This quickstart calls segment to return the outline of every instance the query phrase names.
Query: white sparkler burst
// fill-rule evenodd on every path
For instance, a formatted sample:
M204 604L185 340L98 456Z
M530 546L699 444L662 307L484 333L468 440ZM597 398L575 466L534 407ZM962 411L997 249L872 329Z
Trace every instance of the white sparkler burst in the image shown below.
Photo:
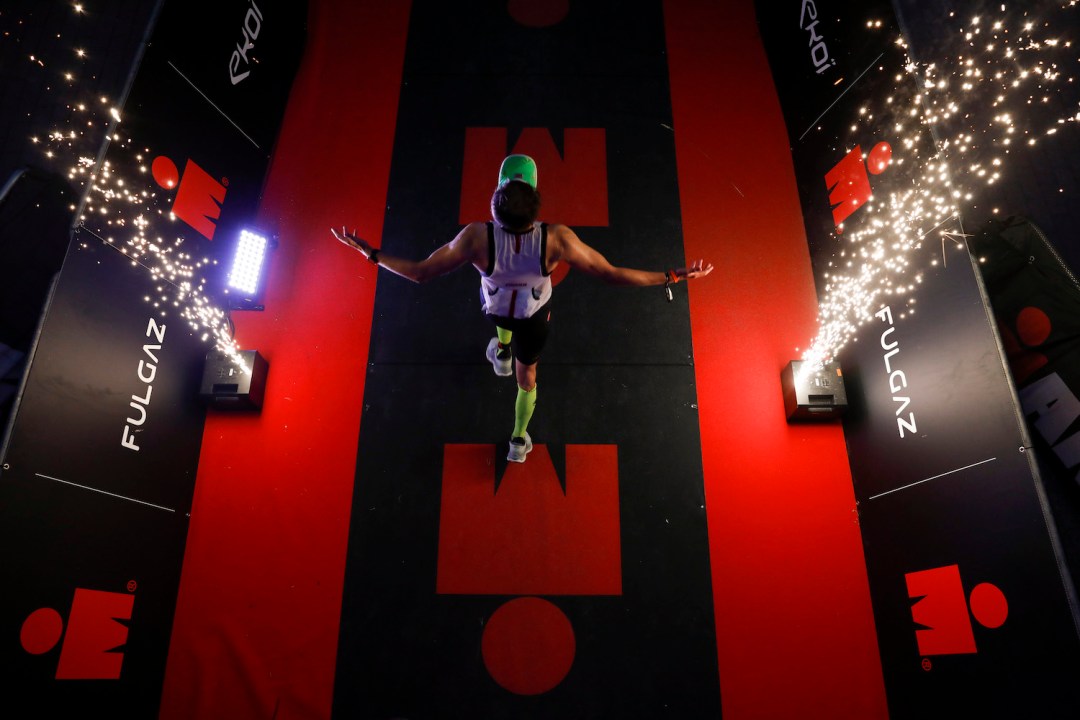
M158 192L149 188L143 176L117 170L112 160L97 162L82 156L70 170L69 177L88 186L83 208L77 220L87 231L97 226L100 240L129 258L132 265L146 271L154 283L155 293L143 299L165 317L173 307L205 341L212 338L217 348L231 357L236 365L243 370L248 369L234 338L229 316L206 295L206 280L200 271L217 264L215 259L194 256L184 249L184 237L168 232L176 219L170 210L161 208ZM129 149L130 142L115 133L109 157ZM135 155L135 167L150 154L150 148Z
M862 107L850 128L851 136L888 137L892 147L891 179L878 184L904 188L871 198L850 218L858 221L857 229L838 228L842 246L824 274L824 297L819 306L819 332L802 356L807 372L834 358L885 301L904 304L900 318L915 312L915 292L923 278L923 271L913 268L913 256L926 245L917 262L936 266L940 243L940 261L947 262L946 249L964 250L963 210L973 207L981 191L1003 180L1007 155L1036 145L1080 119L1076 106L1069 107L1065 91L1076 92L1074 74L1078 59L1071 42L1023 9L1013 13L1003 4L998 17L978 16L965 20L959 29L956 54L934 63L920 63L908 58L903 71L895 75L894 91L876 108ZM909 48L902 38L896 42L906 54ZM847 150L859 143L852 139Z
M172 227L175 217L148 177L149 159L153 157L149 147L134 152L132 140L120 131L121 112L107 97L99 96L91 100L84 98L65 103L70 116L66 127L53 129L30 138L45 158L48 166L67 161L66 175L73 185L84 190L82 206L68 208L78 214L79 232L94 236L101 242L128 257L132 265L147 273L154 283L154 292L143 299L163 316L176 311L204 341L213 340L217 348L229 356L242 371L250 371L233 336L229 314L217 306L206 293L206 281L200 272L217 262L206 257L195 257L184 250L184 240ZM68 82L64 90L78 93L78 87L71 84L74 73L59 72ZM108 160L99 150L108 142ZM45 68L40 58L31 55L30 60ZM83 6L75 4L72 11L83 14ZM86 53L77 47L74 54L83 59ZM87 248L89 241L84 237L80 245Z

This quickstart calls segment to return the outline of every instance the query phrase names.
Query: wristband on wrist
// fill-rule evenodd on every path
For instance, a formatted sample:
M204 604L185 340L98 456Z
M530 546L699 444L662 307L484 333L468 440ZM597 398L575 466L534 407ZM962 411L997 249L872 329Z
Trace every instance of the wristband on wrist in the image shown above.
M665 273L665 280L664 285L665 297L668 302L671 302L675 299L672 291L671 286L679 281L679 279L674 269L669 268Z
M367 257L369 261L376 265L379 265L378 254L380 249L373 249Z

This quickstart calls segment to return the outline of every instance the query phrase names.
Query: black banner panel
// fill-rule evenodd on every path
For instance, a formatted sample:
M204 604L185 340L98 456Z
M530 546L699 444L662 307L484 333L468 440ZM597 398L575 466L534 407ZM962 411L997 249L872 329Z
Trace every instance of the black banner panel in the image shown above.
M685 294L668 304L662 288L614 288L572 271L556 274L550 336L538 368L537 408L528 429L536 447L522 466L505 461L514 415L515 381L495 376L483 355L495 328L481 313L478 275L470 267L418 287L383 271L378 280L346 573L334 706L335 717L597 717L720 717L720 702L692 350ZM390 254L420 259L455 236L464 222L490 219L489 202L504 155L523 152L537 160L543 220L567 224L615 264L656 270L684 264L661 6L658 2L623 12L618 3L468 5L422 2L412 8L382 248Z
M787 124L824 323L848 313L852 327L836 336L850 403L844 422L891 717L898 719L948 716L1074 718L1080 703L1080 645L1074 594L1031 454L1019 406L975 265L964 244L964 206L977 201L946 182L950 173L961 176L969 167L944 163L935 151L945 138L933 135L921 118L933 114L910 66L891 5L803 0L779 10L774 3L757 2L759 23Z
M56 716L96 710L151 718L158 710L205 413L198 395L204 357L212 346L187 311L200 302L214 306L221 279L212 274L232 257L234 232L255 214L276 133L303 44L303 3L285 13L247 1L168 3L159 7L152 34L132 79L124 107L116 108L107 148L89 171L80 227L74 234L41 327L6 447L0 491L0 584L9 589L0 601L4 638L0 651L10 691L4 707L32 707L34 716Z

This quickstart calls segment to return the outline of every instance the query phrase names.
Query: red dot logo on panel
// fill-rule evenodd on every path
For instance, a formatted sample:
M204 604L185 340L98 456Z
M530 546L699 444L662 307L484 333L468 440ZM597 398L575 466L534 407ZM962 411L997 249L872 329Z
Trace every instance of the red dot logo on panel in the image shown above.
M173 214L209 240L213 239L226 193L226 186L215 179L194 161L187 159L182 177L174 161L167 157L159 156L152 161L151 172L158 185L168 190L176 190L176 195L171 210Z
M1048 356L1034 349L1044 344L1052 332L1052 324L1047 314L1040 308L1029 306L1023 308L1017 315L1015 322L1015 331L1007 324L998 319L998 325L1009 364L1017 383L1021 384L1036 371L1048 363Z
M920 655L927 656L959 654L972 654L977 652L971 616L983 627L995 629L1004 624L1008 615L1008 603L1002 591L991 583L981 583L975 586L969 595L965 595L958 564L905 574L909 598L915 601L911 607L913 621L918 626L915 632Z
M825 181L829 194L829 200L837 232L842 232L845 220L872 198L872 191L869 174L879 175L891 164L892 152L891 146L886 142L879 142L868 154L864 162L861 146L857 145L838 163L825 174Z
M124 655L121 649L127 642L128 627L121 623L131 620L135 595L80 588L76 587L65 633L63 616L53 608L41 608L31 613L23 622L20 632L20 642L26 652L36 655L47 653L62 642L56 675L57 680L115 680L120 678Z
M622 594L617 447L612 445L567 445L565 491L555 470L546 446L537 444L526 464L510 464L496 490L493 445L446 445L444 453L436 590L440 594L518 596L501 605L487 621L481 640L482 659L491 677L504 689L520 695L538 695L557 686L571 669L577 647L572 623L554 601L539 596L592 595L618 596Z

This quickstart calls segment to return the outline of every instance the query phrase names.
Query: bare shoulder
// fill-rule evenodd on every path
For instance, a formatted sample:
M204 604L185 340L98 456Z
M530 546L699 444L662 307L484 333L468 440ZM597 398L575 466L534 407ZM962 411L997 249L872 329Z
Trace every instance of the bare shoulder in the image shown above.
M486 224L483 222L471 222L463 227L453 241L454 245L459 245L471 249L483 248L486 253L487 233Z
M572 229L562 224L556 223L547 223L547 240L549 251L549 257L560 258L575 244L581 242Z
M487 265L488 257L487 226L485 222L471 222L462 228L451 244L460 255L479 267Z
M487 231L485 222L470 222L462 228L458 236L460 239L473 240L477 238L482 238L486 239Z

